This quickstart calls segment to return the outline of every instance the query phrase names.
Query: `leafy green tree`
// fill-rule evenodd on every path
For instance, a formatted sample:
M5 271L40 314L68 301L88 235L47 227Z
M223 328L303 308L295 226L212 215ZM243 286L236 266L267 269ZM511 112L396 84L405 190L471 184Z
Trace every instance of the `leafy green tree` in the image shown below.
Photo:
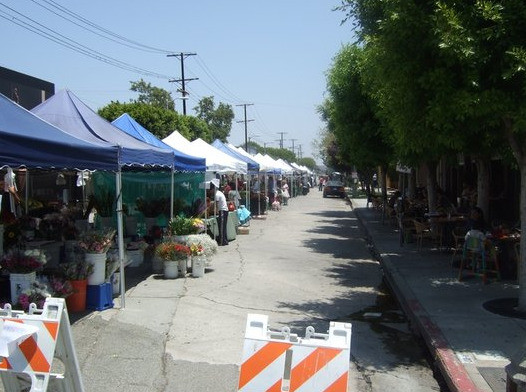
M317 169L317 165L315 160L314 159L310 157L305 157L307 158L301 158L296 161L297 164L300 165L305 166L311 170L314 171Z
M127 113L145 128L161 139L169 135L173 130L177 129L177 125L180 117L175 111L164 109L144 103L135 102L129 103L122 103L118 101L113 101L98 111L99 115L111 122L123 114Z
M393 156L393 151L390 139L385 127L378 117L375 102L368 94L364 84L362 68L365 53L363 49L356 45L347 45L334 57L332 68L328 71L327 82L328 98L324 104L319 110L328 126L328 130L334 134L335 143L330 146L333 150L337 148L336 154L333 152L327 155L336 157L340 162L331 166L342 171L342 166L346 167L344 172L349 172L354 165L359 172L366 175L366 183L369 182L376 167L381 167L384 174L383 187L384 198L387 197L385 174Z
M170 92L161 88L153 86L149 83L148 83L141 79L140 81L131 81L131 91L138 92L139 96L135 102L148 104L154 106L165 109L170 110L175 110L175 104Z
M202 98L194 108L197 117L205 122L208 126L210 130L210 139L204 141L211 142L216 139L226 142L231 130L232 124L234 117L234 112L231 105L220 103L216 108L213 96L211 96Z
M287 149L279 148L266 147L261 149L263 151L260 153L264 154L266 153L274 159L282 159L289 162L293 162L296 161L296 155L291 151Z
M468 5L450 0L436 2L437 32L442 48L459 66L469 83L460 90L467 98L467 120L483 121L488 131L483 136L497 138L503 134L506 138L519 167L521 180L520 211L522 228L526 223L526 109L526 2L518 0L498 1L494 0L476 1ZM518 282L526 282L526 252L521 252ZM526 312L526 285L520 284L518 309ZM525 249L526 240L521 237L521 249ZM456 116L463 115L460 110Z

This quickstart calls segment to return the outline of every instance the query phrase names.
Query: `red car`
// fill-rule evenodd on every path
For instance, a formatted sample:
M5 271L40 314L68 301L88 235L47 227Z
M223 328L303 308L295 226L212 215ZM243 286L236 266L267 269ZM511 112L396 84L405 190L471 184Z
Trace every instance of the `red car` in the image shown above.
M329 180L325 185L323 189L323 197L325 198L329 196L337 196L341 198L345 198L346 196L344 185L341 181Z

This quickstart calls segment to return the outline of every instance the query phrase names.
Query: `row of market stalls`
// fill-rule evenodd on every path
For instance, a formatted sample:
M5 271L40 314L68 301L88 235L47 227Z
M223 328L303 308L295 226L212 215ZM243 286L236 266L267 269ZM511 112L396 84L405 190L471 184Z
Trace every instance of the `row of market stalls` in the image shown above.
M161 141L125 113L111 124L93 111L69 90L62 90L29 112L0 94L0 167L23 168L27 170L26 181L33 170L67 170L87 173L92 183L91 191L95 199L109 201L109 210L116 224L120 272L121 304L125 306L124 291L125 283L124 276L125 238L124 214L146 214L146 205L159 205L159 196L163 196L169 208L163 212L171 218L176 214L192 215L205 196L203 183L222 175L241 176L249 190L251 178L275 181L276 177L299 176L309 172L307 168L259 154L251 155L242 149L217 140L211 145L200 139L190 142L176 131ZM97 205L98 213L104 209ZM251 203L247 195L246 204ZM155 199L156 203L147 203Z

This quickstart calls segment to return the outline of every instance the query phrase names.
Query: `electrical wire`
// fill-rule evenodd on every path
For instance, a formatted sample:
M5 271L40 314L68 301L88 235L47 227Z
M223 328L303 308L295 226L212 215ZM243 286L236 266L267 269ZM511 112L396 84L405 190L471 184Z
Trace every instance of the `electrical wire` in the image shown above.
M60 11L61 13L69 16L76 20L80 21L81 23L76 22L66 16L62 15L41 3L37 0L30 0L34 3L61 18L66 20L75 25L98 36L105 38L121 45L127 46L127 47L152 53L169 54L174 52L172 51L158 48L143 44L113 32L87 19L63 6L52 0L41 0L49 6ZM96 30L105 34L102 34L94 30Z
M0 5L26 20L21 19L14 15L0 10L0 17L17 25L42 37L94 59L114 66L126 70L148 76L170 80L170 76L147 70L116 59L103 54L57 32L45 26L33 19L0 2Z

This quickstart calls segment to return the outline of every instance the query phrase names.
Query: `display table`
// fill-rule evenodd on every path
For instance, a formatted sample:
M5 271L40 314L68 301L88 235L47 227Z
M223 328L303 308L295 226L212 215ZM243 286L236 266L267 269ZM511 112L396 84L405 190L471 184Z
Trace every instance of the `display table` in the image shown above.
M236 229L239 224L238 216L236 211L232 211L228 213L227 228L227 237L228 241L236 240L237 231ZM206 223L208 229L212 234L215 239L219 236L219 230L217 220L215 216L204 220Z

